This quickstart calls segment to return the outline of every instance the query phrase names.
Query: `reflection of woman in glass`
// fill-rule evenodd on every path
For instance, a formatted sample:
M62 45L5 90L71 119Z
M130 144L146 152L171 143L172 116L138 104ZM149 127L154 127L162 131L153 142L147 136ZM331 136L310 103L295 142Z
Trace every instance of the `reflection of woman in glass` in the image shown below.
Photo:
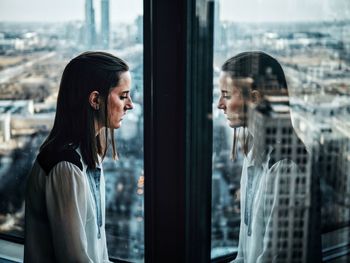
M289 101L286 81L284 73L279 63L272 57L262 52L244 52L229 59L223 64L219 83L221 94L218 104L218 108L224 111L230 127L234 128L234 134L232 155L234 159L237 153L236 148L240 145L244 155L244 160L241 179L240 201L241 205L241 219L238 252L235 262L289 262L300 259L298 262L305 262L305 247L308 237L308 212L307 208L310 202L307 194L310 184L310 162L303 143L299 139L292 126L289 110ZM301 255L295 254L297 250Z
M131 80L128 65L122 60L110 54L102 52L87 52L78 56L69 62L63 73L58 96L56 115L53 128L41 148L27 181L25 227L25 262L109 262L106 243L105 226L105 185L103 171L101 163L106 153L108 144L112 145L113 157L117 157L114 142L113 130L119 128L126 112L134 107L130 97Z

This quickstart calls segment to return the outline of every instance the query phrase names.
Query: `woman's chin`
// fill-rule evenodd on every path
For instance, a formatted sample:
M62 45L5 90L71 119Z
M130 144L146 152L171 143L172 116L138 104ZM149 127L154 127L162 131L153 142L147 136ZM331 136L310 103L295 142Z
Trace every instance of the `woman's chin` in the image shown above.
M113 124L108 125L108 128L117 129L121 127L122 123L121 120L120 122Z
M122 125L122 121L124 120L121 120L116 124L115 129L116 129L120 128Z
M242 127L242 125L241 121L238 121L228 120L228 123L231 128L237 128Z

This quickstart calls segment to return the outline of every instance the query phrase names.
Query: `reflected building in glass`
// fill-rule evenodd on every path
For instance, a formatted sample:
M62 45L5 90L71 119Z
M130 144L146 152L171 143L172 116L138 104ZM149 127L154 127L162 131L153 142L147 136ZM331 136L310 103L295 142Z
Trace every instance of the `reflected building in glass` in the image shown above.
M310 207L312 196L311 184L312 164L310 156L307 152L303 143L294 135L293 128L290 124L290 108L288 102L288 96L266 96L267 103L265 109L257 110L250 109L250 118L251 126L253 130L259 131L259 136L257 148L264 149L271 146L270 163L273 164L280 160L286 159L291 160L297 164L298 170L286 170L279 173L271 187L267 192L267 211L272 211L271 226L268 233L269 239L267 245L270 255L267 259L273 262L273 258L277 255L286 260L282 262L309 262L307 254L308 250L310 231L309 227L310 223Z
M307 143L314 156L314 164L313 171L320 179L320 185L322 194L321 203L321 214L322 246L325 252L324 259L329 259L344 252L344 245L350 241L350 233L348 223L350 219L350 213L349 209L350 203L349 197L350 191L350 151L350 135L349 131L350 125L349 117L350 103L347 99L330 94L325 96L316 96L308 102L301 105L296 102L295 122L304 137L309 139ZM349 259L345 254L341 262L345 262ZM324 102L321 104L313 103L313 99Z

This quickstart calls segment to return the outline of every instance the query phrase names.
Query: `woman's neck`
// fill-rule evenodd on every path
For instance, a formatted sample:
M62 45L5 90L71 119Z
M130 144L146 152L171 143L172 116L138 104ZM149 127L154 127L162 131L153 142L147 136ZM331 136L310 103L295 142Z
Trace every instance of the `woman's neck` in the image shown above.
M245 155L247 155L250 151L252 148L254 144L254 137L247 127L241 127L239 130L238 135L238 139Z

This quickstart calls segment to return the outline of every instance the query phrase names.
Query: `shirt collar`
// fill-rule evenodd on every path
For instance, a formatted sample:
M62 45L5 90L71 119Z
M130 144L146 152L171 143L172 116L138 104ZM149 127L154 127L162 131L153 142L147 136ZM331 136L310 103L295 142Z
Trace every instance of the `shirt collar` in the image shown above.
M83 160L81 153L80 147L78 147L75 149L76 151L79 155L80 156L81 162L83 165L83 169L86 173L88 167L87 166L85 162ZM98 161L100 161L96 164L96 168L100 171L101 171L102 163L102 159L100 155L98 155Z

